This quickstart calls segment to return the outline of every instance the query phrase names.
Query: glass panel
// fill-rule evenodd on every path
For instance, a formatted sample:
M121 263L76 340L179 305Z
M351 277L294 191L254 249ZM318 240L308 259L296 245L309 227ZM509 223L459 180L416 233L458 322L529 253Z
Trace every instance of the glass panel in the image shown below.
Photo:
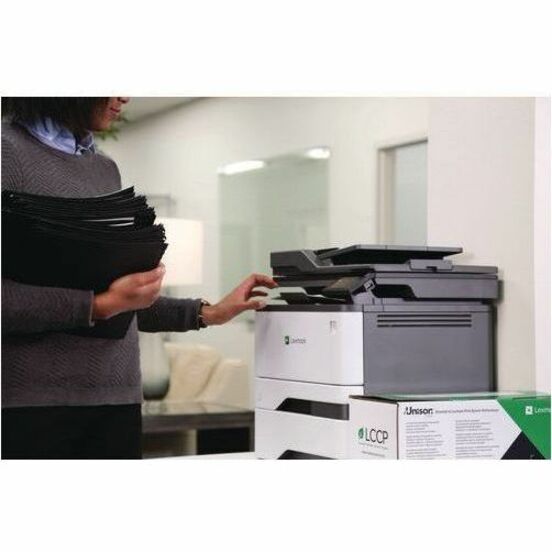
M427 142L393 148L392 191L392 203L391 210L393 243L407 245L426 245L427 239Z
M302 152L269 159L264 167L246 172L219 176L221 231L221 265L224 269L221 274L221 289L224 294L251 272L262 272L270 274L270 251L300 248L324 248L329 243L328 220L328 159L311 159Z

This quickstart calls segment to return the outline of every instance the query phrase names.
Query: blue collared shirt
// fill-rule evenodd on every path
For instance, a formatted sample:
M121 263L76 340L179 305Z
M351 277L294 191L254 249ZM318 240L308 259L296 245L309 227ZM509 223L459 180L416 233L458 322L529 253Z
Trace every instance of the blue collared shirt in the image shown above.
M38 120L32 123L23 123L23 126L36 138L43 143L53 148L70 154L79 155L86 153L96 153L96 148L92 132L88 132L84 137L78 140L74 134L68 129L49 118L46 118L42 120Z

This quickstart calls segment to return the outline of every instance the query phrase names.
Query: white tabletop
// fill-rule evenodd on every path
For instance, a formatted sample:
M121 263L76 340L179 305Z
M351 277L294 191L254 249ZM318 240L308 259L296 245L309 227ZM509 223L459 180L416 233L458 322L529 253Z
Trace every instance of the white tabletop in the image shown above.
M256 460L255 452L242 452L240 453L225 453L217 454L195 455L180 456L176 457L165 458L165 459L180 460L245 460L243 459L252 460Z

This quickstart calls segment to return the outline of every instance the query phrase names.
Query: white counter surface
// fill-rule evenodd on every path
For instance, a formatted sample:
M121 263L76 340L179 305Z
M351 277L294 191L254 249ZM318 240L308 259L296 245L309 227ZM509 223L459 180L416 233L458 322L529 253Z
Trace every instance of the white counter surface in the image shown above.
M169 459L176 460L242 460L246 459L251 460L255 460L256 458L254 452L244 452L242 453L226 453L220 454L198 455L193 455L174 457Z

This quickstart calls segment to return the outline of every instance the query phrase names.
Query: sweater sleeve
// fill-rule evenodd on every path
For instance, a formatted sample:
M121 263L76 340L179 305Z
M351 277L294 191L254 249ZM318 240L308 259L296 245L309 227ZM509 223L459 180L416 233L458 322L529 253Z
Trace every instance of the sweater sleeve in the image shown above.
M145 332L154 332L171 331L182 332L199 329L199 313L201 306L201 299L181 299L165 297L160 297L152 306L147 309L137 311L138 329Z
M93 324L92 320L93 292L71 289L27 285L3 278L1 294L2 300L1 316L2 320L2 335L11 335L64 330L82 327L91 327Z
M21 165L14 147L8 138L2 135L1 146L1 186L2 190L14 190L18 191L22 190L23 180Z

